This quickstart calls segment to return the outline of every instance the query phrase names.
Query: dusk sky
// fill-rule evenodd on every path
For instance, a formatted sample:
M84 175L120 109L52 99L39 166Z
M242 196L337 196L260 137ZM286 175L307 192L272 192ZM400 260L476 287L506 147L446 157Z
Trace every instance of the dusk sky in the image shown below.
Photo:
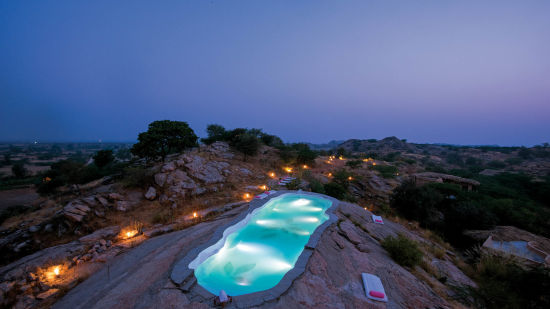
M410 1L74 1L0 1L0 141L134 141L151 121L165 119L187 121L199 136L204 136L207 124L218 123L228 127L258 127L289 142L304 141L320 143L335 139L399 137L414 142L470 144L532 145L550 141L550 1Z

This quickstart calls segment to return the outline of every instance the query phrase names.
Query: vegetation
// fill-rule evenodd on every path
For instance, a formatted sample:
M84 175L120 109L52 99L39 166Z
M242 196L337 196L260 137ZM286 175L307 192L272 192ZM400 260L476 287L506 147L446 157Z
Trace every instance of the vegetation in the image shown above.
M278 147L280 157L283 162L287 164L295 164L300 165L304 164L309 165L314 165L316 159L318 155L315 151L311 150L308 144L302 143L293 143L295 144L286 145Z
M99 150L93 157L95 165L100 169L106 166L114 161L114 157L113 152L112 150Z
M475 265L475 271L471 273L477 283L477 287L464 286L455 288L458 292L456 297L462 302L468 305L478 308L493 308L497 309L506 308L550 308L550 272L548 268L523 268L519 266L512 261L501 257L483 255L480 260Z
M398 172L398 168L394 166L388 165L376 165L372 167L374 170L378 171L383 178L391 178L395 177Z
M243 160L246 160L247 156L255 156L262 144L269 146L278 147L283 145L282 141L279 137L265 133L260 129L252 129L238 128L228 131L223 126L216 124L207 125L207 133L208 137L201 139L202 142L209 145L217 141L223 141L228 143L235 149L243 154Z
M163 120L161 121L155 121L149 124L148 130L139 134L138 139L138 143L134 144L131 150L132 154L150 161L159 159L164 160L167 155L172 153L179 152L197 145L198 138L186 122Z
M337 199L343 200L348 192L346 188L342 185L336 182L331 182L324 185L324 189L325 193L326 194L333 197Z
M390 254L391 258L399 264L406 267L413 267L417 265L421 262L423 254L422 253L415 242L409 239L400 233L396 238L391 236L384 239L381 243L382 247Z
M411 182L405 182L393 191L391 198L391 206L407 219L418 221L422 226L439 232L446 237L448 241L457 246L465 246L469 245L462 232L469 229L488 229L495 225L512 225L545 236L550 236L550 209L548 204L550 191L548 179L543 182L533 182L530 177L519 174L502 174L494 176L480 176L476 178L482 182L478 192L465 192L459 186L451 184L431 184L420 187Z
M26 168L25 168L23 163L17 163L12 166L12 171L13 175L17 178L22 178L26 176L27 172Z

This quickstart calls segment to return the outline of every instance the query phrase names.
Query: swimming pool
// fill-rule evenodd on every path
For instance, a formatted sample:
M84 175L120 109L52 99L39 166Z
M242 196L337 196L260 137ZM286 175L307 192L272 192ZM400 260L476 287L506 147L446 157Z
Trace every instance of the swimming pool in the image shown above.
M493 248L499 250L535 261L539 263L544 263L544 257L539 256L539 255L532 251L527 247L527 241L492 241L491 246Z
M246 218L226 229L221 239L215 244L205 249L189 264L189 268L193 269L198 284L210 292L217 295L222 289L230 295L236 296L266 290L274 287L295 264L314 230L330 217L324 212L333 205L330 200L321 197L303 194L288 193L272 199L246 216Z

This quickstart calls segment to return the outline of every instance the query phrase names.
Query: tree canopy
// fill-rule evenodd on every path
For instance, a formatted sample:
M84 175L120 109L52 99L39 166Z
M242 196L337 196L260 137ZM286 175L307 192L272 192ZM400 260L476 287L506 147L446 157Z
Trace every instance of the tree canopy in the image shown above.
M131 150L132 154L148 160L156 160L160 159L164 160L167 155L171 153L180 152L188 148L196 146L198 138L194 132L186 122L165 120L160 121L155 121L149 124L148 130L139 134L138 139L138 143L134 144Z

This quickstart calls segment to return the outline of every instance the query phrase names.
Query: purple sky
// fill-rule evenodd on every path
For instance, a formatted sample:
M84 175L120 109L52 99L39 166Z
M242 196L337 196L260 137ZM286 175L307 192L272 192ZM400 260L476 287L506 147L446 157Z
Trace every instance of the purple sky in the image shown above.
M203 135L207 124L218 123L228 127L259 127L288 141L325 142L334 139L400 137L415 142L471 144L531 145L550 141L550 1L288 1L20 1L0 0L0 140L74 141L78 140L133 141L153 120L166 119L187 121L198 135Z

